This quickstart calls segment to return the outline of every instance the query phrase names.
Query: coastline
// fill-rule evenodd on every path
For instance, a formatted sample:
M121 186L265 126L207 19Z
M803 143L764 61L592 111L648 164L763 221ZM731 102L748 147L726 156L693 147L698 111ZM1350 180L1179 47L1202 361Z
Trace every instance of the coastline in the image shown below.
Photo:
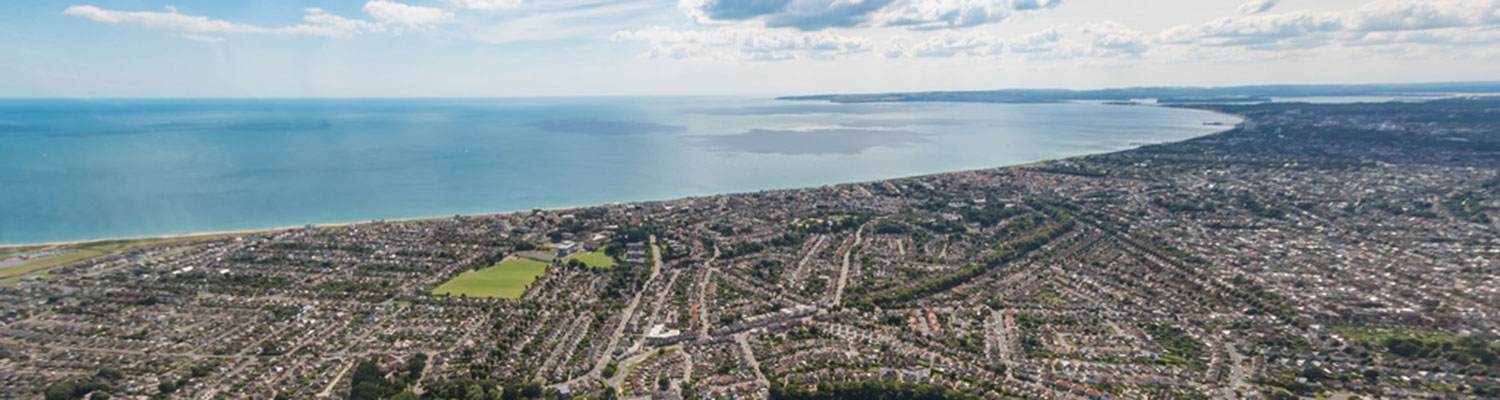
M0 249L11 249L33 247L50 247L80 245L111 242L129 242L162 239L192 240L201 237L254 234L294 230L307 227L328 228L355 226L381 221L388 222L410 222L458 217L477 217L514 214L535 210L562 211L619 204L670 202L709 197L847 185L902 179L908 179L986 170L1028 167L1063 160L1133 151L1145 146L1183 142L1221 134L1238 128L1247 118L1242 115L1223 113L1218 111L1179 105L1134 104L1130 105L1109 105L1117 107L1143 107L1188 109L1231 117L1240 120L1236 123L1221 125L1224 129L1198 136L1157 143L1141 143L1128 148L1099 153L1082 154L1073 156L1014 164L933 172L873 179L841 182L812 186L800 186L760 189L760 190L690 195L664 198L549 207L541 207L434 216L418 216L378 219L285 225L254 228L188 232L173 234L129 236L44 242L0 244Z

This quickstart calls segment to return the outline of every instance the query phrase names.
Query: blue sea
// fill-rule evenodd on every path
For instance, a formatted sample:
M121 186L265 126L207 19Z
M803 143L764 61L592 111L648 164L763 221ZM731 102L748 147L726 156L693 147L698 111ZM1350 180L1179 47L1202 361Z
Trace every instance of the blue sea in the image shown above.
M892 103L882 104L841 104L742 97L653 97L639 98L429 99L20 99L0 100L0 245L236 230L323 223L487 213L822 185L999 166L1117 150L1205 135L1239 121L1237 117L1192 110L1071 103L1043 104Z

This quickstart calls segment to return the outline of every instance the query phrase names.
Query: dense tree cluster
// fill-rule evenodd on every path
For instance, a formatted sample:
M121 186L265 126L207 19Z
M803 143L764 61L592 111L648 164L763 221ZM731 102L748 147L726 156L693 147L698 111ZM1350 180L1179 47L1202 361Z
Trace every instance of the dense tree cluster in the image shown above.
M848 381L844 382L821 382L816 385L816 390L811 391L795 386L786 386L773 381L770 391L770 398L774 400L978 400L978 396L934 385L884 381Z
M1500 341L1485 340L1474 336L1467 336L1452 338L1408 337L1387 337L1380 343L1389 353L1402 357L1414 359L1439 359L1463 365L1483 365L1493 367L1500 366Z
M445 387L445 382L435 382L430 384L426 394L419 397L407 388L419 381L426 367L427 355L419 352L407 360L405 369L391 373L394 379L388 379L386 372L381 370L375 358L362 360L357 364L351 376L350 389L347 398L351 400L379 400L383 399L400 400L415 400L420 398L439 399L468 399L462 396L452 397L434 397L437 388ZM478 400L489 400L482 397Z

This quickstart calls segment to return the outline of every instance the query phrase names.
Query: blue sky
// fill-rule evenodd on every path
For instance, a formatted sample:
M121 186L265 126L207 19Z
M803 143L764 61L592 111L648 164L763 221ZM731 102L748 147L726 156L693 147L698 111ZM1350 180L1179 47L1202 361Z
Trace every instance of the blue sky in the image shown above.
M788 94L1037 87L1089 88L1150 85L1406 82L1500 79L1500 0L339 0L258 1L42 0L3 2L0 11L0 97L515 96L707 94Z

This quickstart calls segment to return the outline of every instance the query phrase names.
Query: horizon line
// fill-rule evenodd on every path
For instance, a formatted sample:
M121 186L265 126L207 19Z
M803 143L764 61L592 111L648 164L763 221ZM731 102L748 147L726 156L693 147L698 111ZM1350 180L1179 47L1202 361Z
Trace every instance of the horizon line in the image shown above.
M84 96L0 96L0 100L95 100L154 99L167 100L227 99L255 99L278 100L307 99L525 99L548 98L602 98L695 97L791 97L882 94L945 93L1004 91L1055 91L1078 92L1139 89L1221 89L1287 87L1349 87L1374 86L1466 85L1500 85L1500 77L1488 80L1420 81L1364 82L1360 83L1273 83L1210 85L1137 85L1080 87L1071 88L1052 86L1025 87L1021 86L994 88L917 90L898 90L804 92L798 94L743 93L657 94L548 94L526 95L367 95L300 96L288 95L160 95Z

